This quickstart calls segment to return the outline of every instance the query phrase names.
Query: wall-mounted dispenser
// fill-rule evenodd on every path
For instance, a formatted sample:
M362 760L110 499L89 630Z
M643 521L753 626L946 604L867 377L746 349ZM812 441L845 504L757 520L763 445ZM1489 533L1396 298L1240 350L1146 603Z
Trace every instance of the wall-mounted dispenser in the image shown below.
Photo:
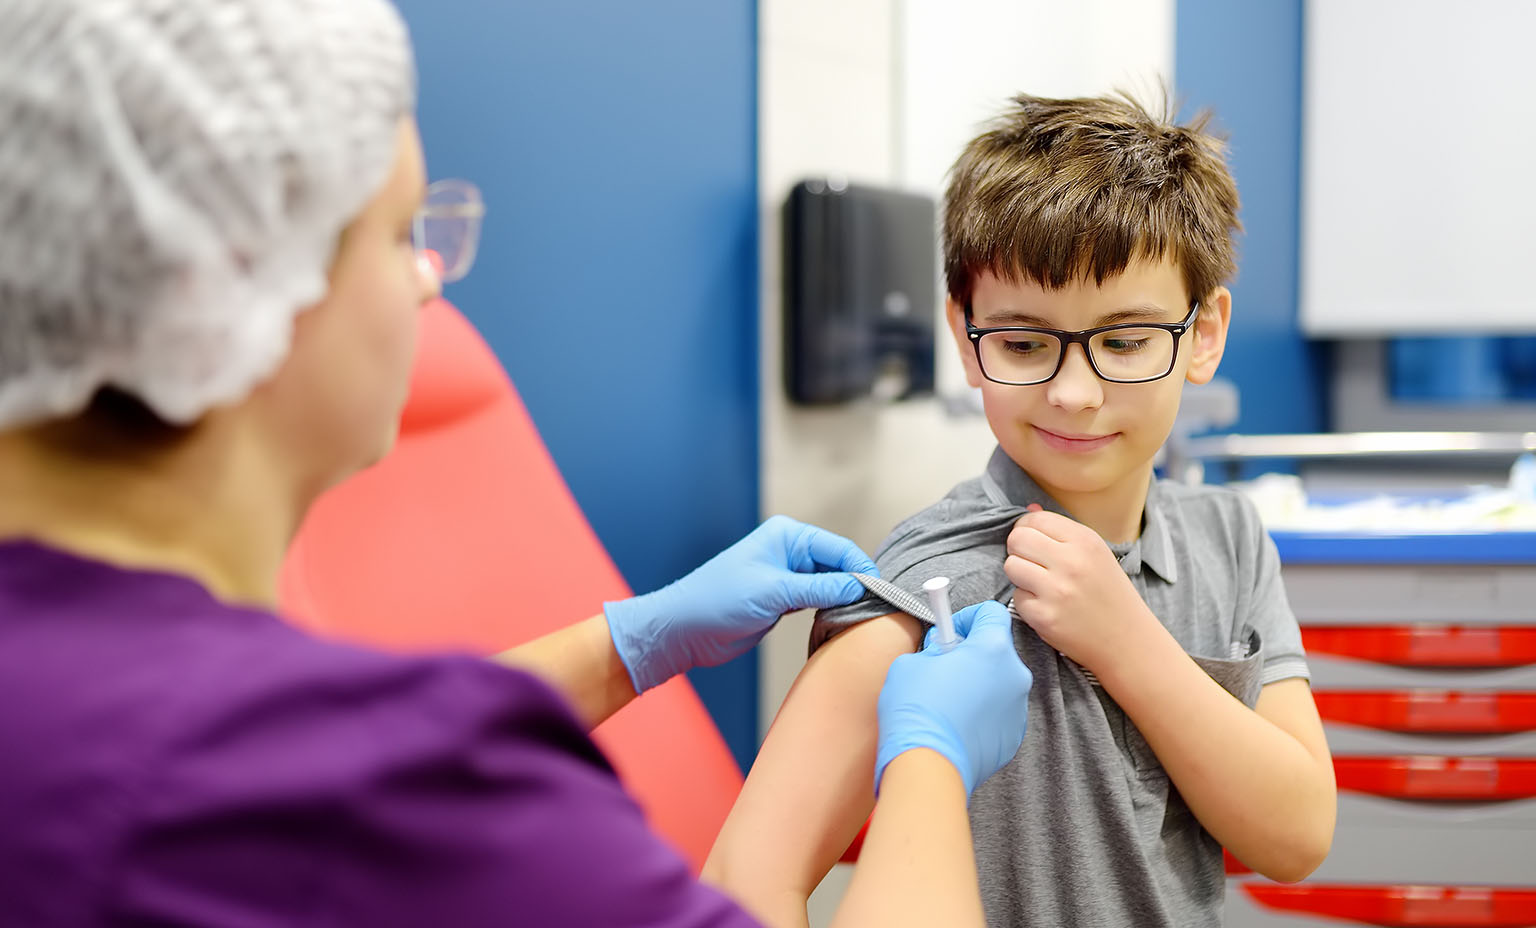
M934 200L922 195L819 179L801 182L792 189L784 206L784 374L787 394L793 401L806 404L835 403L872 395L893 400L934 391L934 326L938 311L936 216Z

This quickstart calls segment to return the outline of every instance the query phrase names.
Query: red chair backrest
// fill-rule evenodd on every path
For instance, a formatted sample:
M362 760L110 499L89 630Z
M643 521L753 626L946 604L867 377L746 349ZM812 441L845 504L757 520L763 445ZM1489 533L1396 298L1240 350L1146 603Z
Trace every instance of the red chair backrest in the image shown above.
M424 308L420 347L398 443L384 461L327 494L313 508L284 565L281 592L285 615L316 633L401 651L457 649L492 654L597 613L602 603L631 593L576 504L511 383L492 352L467 320L443 300ZM715 726L687 681L680 677L646 694L594 732L654 827L699 868L741 786L741 774Z

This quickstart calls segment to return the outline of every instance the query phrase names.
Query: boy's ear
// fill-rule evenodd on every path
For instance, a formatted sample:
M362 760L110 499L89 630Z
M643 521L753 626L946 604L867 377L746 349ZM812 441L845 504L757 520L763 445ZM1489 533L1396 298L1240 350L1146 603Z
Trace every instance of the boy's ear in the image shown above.
M1185 378L1192 384L1206 384L1214 377L1224 352L1231 310L1231 293L1226 287L1217 287L1201 304L1201 310L1193 326L1191 349L1191 361Z
M952 297L946 296L945 307L945 315L951 335L954 339L965 374L967 383L972 389L981 387L984 379L981 374L974 349L966 332L964 309Z

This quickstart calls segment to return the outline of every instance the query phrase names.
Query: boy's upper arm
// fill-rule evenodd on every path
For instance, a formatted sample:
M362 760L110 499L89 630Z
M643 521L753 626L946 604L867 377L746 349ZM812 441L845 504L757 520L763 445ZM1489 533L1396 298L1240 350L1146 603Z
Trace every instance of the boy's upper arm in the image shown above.
M802 914L804 900L846 849L872 810L878 696L892 660L919 647L923 630L916 619L896 612L857 624L839 633L816 651L797 678L778 713L705 868L706 878L723 885L765 919L774 920L771 908L787 896L798 896Z

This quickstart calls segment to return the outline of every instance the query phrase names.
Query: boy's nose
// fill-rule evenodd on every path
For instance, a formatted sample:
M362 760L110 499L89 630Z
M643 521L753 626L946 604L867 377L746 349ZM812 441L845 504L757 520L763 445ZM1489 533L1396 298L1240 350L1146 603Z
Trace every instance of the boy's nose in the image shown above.
M1061 368L1054 379L1047 384L1047 397L1051 404L1066 410L1094 409L1103 404L1102 382L1092 369L1082 345L1069 345Z

